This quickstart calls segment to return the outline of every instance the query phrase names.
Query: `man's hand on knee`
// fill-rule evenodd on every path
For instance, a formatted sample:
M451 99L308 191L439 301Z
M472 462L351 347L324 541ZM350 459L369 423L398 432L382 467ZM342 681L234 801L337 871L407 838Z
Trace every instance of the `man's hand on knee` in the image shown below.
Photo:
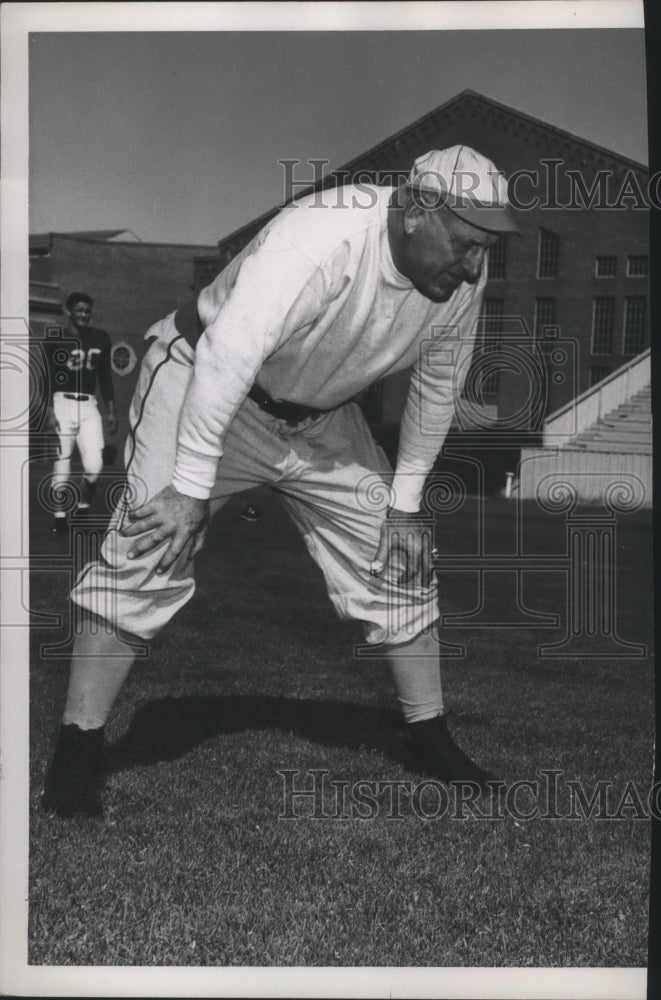
M170 484L144 505L128 513L129 525L122 529L122 536L141 536L128 552L127 557L132 559L151 551L169 540L168 546L160 560L156 572L161 573L169 568L188 545L188 555L191 559L201 546L204 530L209 517L208 502L181 494Z
M398 584L414 583L423 587L430 587L433 577L432 532L427 523L427 515L412 513L390 509L387 517L382 526L379 544L371 569L372 575L381 576L387 568L399 573L397 579Z

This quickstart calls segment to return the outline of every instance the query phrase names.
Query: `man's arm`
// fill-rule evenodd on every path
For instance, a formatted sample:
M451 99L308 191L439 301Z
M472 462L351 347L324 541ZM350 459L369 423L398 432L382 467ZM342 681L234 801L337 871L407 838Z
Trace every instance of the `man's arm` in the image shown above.
M122 531L125 536L139 536L128 555L139 556L168 540L169 544L159 564L159 573L168 568L184 550L193 556L199 546L208 514L208 500L215 482L225 434L267 357L302 323L312 322L321 309L320 291L323 281L315 264L285 240L276 237L266 240L244 259L228 294L223 297L216 314L207 326L197 346L193 376L182 410L173 483L142 507L129 513L130 524Z
M425 347L425 353L413 368L408 395L401 424L398 455L393 485L393 506L404 512L416 512L420 510L425 481L442 447L455 415L456 404L461 392L471 363L485 280L484 275L475 287L466 285L467 294L455 313L447 319L448 332Z
M391 505L381 531L380 541L371 569L372 575L381 575L390 560L394 542L402 549L402 538L406 542L400 555L405 565L398 580L402 584L416 582L425 588L432 583L433 536L428 526L428 516L420 510L425 481L440 451L453 419L457 399L463 386L473 353L475 335L485 281L484 275L476 287L467 287L467 296L454 315L448 317L448 335L425 347L425 354L413 368L410 386L401 426L397 465L391 488Z
M197 498L208 498L213 486L226 432L267 358L299 327L313 322L323 307L324 279L320 268L278 233L271 233L242 262L229 293L225 296L197 345L193 378L182 410L173 483L178 491ZM209 299L208 290L201 295Z

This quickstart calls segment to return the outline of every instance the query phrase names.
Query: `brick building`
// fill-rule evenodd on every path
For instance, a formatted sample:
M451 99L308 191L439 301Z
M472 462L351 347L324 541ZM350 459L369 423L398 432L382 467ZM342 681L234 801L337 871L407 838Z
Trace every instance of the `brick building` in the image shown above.
M214 248L187 245L142 243L126 230L36 234L30 237L30 327L36 342L45 334L46 329L66 325L63 304L68 294L75 290L87 291L95 300L92 324L107 330L113 342L113 366L119 428L115 441L121 445L126 435L128 409L135 385L139 363L144 352L143 337L149 326L193 295L193 257ZM40 427L40 408L36 402L33 426Z

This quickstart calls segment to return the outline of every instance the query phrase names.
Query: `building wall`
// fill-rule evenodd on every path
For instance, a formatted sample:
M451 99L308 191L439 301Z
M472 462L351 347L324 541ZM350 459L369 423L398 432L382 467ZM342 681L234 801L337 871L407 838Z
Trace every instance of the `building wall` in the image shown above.
M38 299L43 297L44 283L59 286L61 303L74 290L87 291L95 300L92 325L106 329L112 339L117 361L136 361L133 365L114 373L114 382L119 429L112 442L122 448L128 429L128 409L137 379L139 363L145 351L144 334L150 326L193 296L193 259L201 253L210 253L214 248L196 246L114 242L83 239L70 235L50 234L50 252L31 257L30 275L34 298L31 310L31 329L37 338L47 325L55 325L68 319L39 309ZM117 344L126 344L129 350L117 353Z
M85 290L95 298L93 323L107 329L113 337L138 341L151 324L194 295L193 259L202 251L211 252L213 248L203 247L139 243L126 243L78 240L74 237L52 234L50 256L34 258L31 269L31 280L49 281L60 285L64 299L72 290Z

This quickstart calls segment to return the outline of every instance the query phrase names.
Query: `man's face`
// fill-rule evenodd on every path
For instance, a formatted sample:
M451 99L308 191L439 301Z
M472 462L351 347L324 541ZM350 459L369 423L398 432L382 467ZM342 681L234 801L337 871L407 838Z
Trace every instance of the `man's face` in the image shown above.
M433 210L419 209L414 214L415 223L405 238L398 267L420 293L435 302L447 301L461 282L475 283L479 279L488 248L497 242L497 234L482 230L465 222L446 208Z
M68 313L74 326L78 329L83 329L88 327L90 322L92 312L92 308L88 302L77 302Z

